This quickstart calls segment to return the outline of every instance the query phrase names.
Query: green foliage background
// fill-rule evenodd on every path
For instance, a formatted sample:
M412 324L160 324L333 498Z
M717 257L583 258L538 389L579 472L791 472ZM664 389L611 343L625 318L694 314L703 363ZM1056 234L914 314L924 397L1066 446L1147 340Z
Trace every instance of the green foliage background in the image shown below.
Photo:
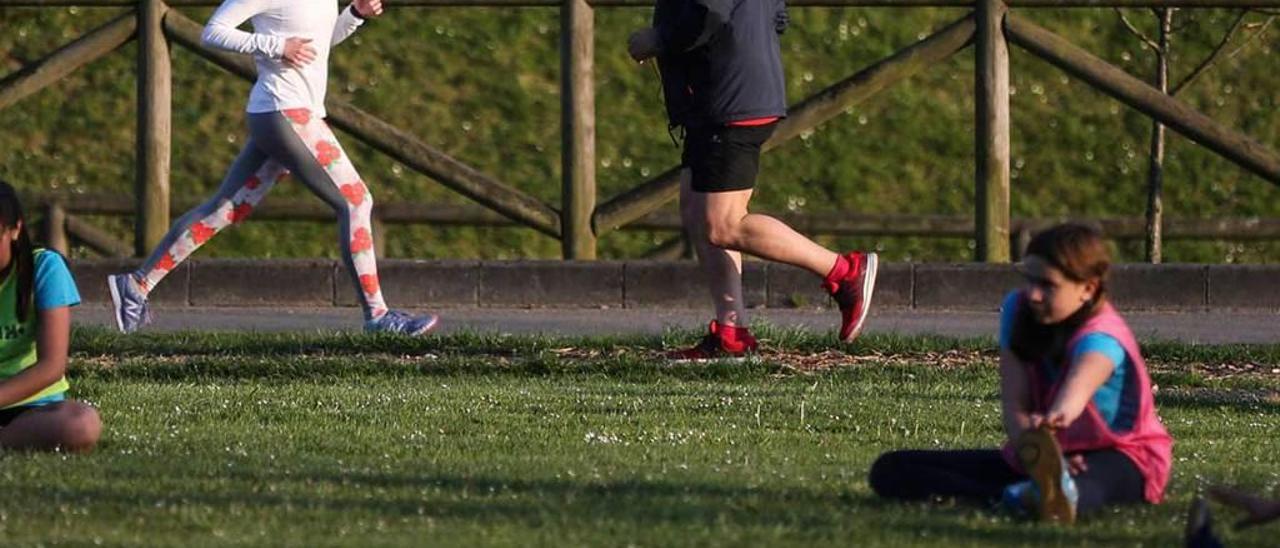
M558 14L555 9L395 8L335 51L330 93L406 128L424 140L506 182L559 206ZM964 214L973 211L973 82L970 49L767 155L755 206L764 211ZM1149 120L1015 47L1012 52L1013 214L1034 217L1143 215ZM135 118L134 48L132 44L0 113L0 176L26 190L131 193ZM679 158L666 133L656 73L629 61L624 51L627 34L648 21L649 9L602 8L596 14L596 68L600 197L602 201L671 166ZM783 40L792 103L909 44L964 14L954 9L792 8L793 25ZM242 109L250 85L175 46L173 196L176 201L199 199L214 189L245 138ZM1278 188L1171 132L1166 175L1166 215L1171 218L1279 217ZM1275 40L1266 34L1195 82L1181 97L1210 116L1271 146L1280 141L1280 119L1273 115L1276 102ZM386 232L388 256L424 258L558 258L558 242L525 229L392 227ZM0 73L12 72L121 12L105 8L2 8L0 16ZM1023 10L1023 14L1141 78L1152 74L1153 55L1125 30L1114 12L1106 9ZM303 223L252 222L225 233L201 251L201 256L336 256L332 227ZM340 134L379 202L463 203L463 199ZM1173 63L1175 82L1209 52L1234 18L1230 10L1179 11ZM823 238L834 247L875 247L892 260L937 261L968 260L972 241L903 238ZM1280 256L1279 243L1169 242L1165 252L1168 262L1269 262ZM670 234L630 231L607 235L599 241L602 258L637 257ZM299 184L285 183L268 200L311 200ZM1117 245L1120 260L1141 260L1141 241ZM128 219L94 219L127 239ZM1154 16L1134 9L1129 16L1154 31ZM203 22L209 9L183 9L187 15ZM1268 16L1254 13L1247 21L1261 23Z

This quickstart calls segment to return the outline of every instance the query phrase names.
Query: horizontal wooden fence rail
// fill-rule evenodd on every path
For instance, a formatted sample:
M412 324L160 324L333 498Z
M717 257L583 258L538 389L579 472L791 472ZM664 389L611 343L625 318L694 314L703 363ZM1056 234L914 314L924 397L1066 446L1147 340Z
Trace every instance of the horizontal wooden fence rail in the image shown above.
M99 255L110 257L125 257L131 254L132 247L109 233L68 212L58 203L48 203L30 202L39 204L43 217L38 224L39 238L43 245L65 254L69 252L70 243L73 239Z
M968 238L973 236L973 218L965 215L929 215L821 213L773 213L797 229L817 235L851 236ZM480 206L390 202L376 204L374 214L383 224L511 227L522 225ZM1166 222L1165 230L1169 238L1192 240L1253 241L1280 240L1280 218L1230 218L1226 219L1173 219ZM38 211L55 206L67 216L132 216L136 212L132 199L124 195L24 195L24 202L35 205ZM252 214L253 219L280 221L327 222L333 219L333 211L322 203L302 202L274 203L269 196ZM1101 218L1092 220L1112 239L1140 239L1145 233L1145 220L1140 218ZM651 213L621 228L627 230L680 231L681 223L677 213L663 211ZM1050 226L1060 220L1015 218L1011 222L1012 233ZM172 213L181 213L199 204L194 200L174 204Z
M132 253L132 246L119 240L109 233L75 215L65 215L65 230L69 238L73 238L100 255L111 257L129 257Z
M0 80L0 111L54 83L81 67L110 53L134 38L137 26L137 17L132 11L116 17L79 38Z
M798 230L815 235L886 237L973 238L974 218L963 215L931 215L820 213L801 214L772 213ZM1258 241L1280 240L1280 219L1266 218L1234 218L1230 219L1167 219L1164 229L1166 239L1185 240ZM1108 238L1121 240L1142 239L1146 232L1145 218L1103 218L1084 220L1098 226ZM653 213L625 227L634 230L680 230L681 224L677 213ZM1011 233L1014 237L1021 232L1032 232L1056 224L1064 219L1038 219L1012 218Z
M377 202L372 213L382 222L388 224L436 224L454 226L523 226L509 218L483 207L472 205L450 205L419 203ZM56 205L70 214L86 216L126 217L135 215L137 211L131 198L121 195L94 194L69 196L47 196L39 195L24 197L24 203ZM270 195L251 212L251 220L330 222L335 218L333 210L320 201L276 201ZM201 204L197 201L186 200L172 204L171 214L181 214Z

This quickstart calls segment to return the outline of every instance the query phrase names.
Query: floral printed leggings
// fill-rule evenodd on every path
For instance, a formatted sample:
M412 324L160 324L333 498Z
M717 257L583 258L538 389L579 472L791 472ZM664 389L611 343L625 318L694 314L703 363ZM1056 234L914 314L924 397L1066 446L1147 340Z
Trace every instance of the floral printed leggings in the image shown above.
M339 243L345 263L354 280L366 320L381 317L387 310L379 285L371 224L372 197L327 124L306 109L291 109L283 111L248 115L250 137L214 197L181 216L136 275L143 292L149 292L173 269L222 229L246 219L275 183L291 172L315 194L335 210L339 227Z

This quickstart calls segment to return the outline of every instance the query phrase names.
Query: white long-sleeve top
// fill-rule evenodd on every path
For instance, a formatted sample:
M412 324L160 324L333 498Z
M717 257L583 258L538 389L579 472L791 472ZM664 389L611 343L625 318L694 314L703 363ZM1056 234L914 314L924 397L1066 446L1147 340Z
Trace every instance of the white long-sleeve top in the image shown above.
M254 56L259 76L251 92L246 109L248 113L263 113L295 108L307 108L320 118L325 116L324 100L326 95L329 53L331 48L353 34L364 21L352 13L350 5L339 15L336 0L225 0L210 18L202 34L202 42L207 46ZM311 39L310 45L316 50L316 59L302 68L290 67L283 58L286 39L295 37ZM253 33L237 29L247 20L252 23Z

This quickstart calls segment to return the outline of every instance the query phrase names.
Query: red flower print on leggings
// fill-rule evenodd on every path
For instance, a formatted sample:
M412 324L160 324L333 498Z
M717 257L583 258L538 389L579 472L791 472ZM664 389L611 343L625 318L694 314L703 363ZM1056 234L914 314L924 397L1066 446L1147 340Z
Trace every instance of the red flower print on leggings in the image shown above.
M367 295L372 295L378 292L380 288L379 285L379 281L376 275L365 274L359 276L360 283L363 290Z
M253 206L247 203L241 203L228 212L227 217L228 221L232 223L238 223L246 219L251 213L253 209Z
M316 146L316 154L317 160L323 167L328 168L334 162L341 158L341 150L335 145L327 141L320 141Z
M192 224L189 230L193 241L197 245L202 245L216 234L216 230L206 225L202 221Z
M285 116L295 124L304 125L310 122L311 117L310 110L303 108L297 108L293 109L287 109L282 111Z
M356 230L350 245L352 254L366 251L372 248L373 245L371 233L368 229L362 227Z
M174 259L170 253L166 253L162 255L155 268L167 272L173 270L176 266Z
M341 192L349 203L358 207L363 203L367 190L365 186L362 182L358 181L357 182L340 186Z

